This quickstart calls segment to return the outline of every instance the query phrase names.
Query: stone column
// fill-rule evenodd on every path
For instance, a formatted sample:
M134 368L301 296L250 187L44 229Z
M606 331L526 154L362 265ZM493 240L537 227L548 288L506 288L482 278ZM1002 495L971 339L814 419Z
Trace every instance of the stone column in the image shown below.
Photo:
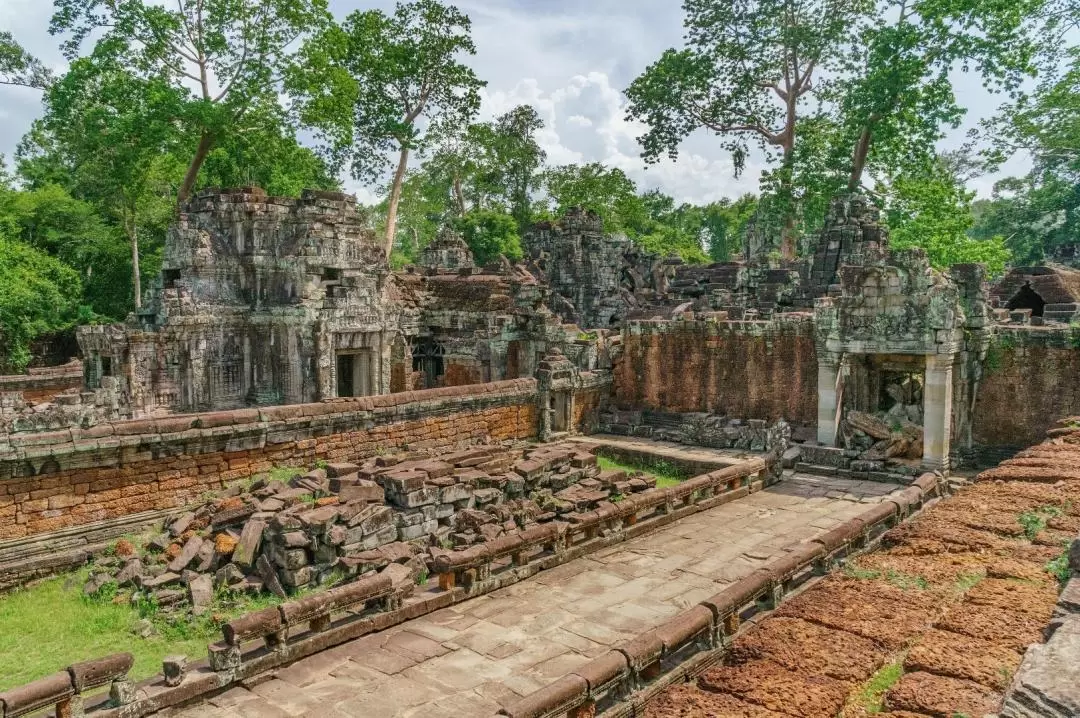
M818 365L818 400L817 439L820 444L830 447L835 446L836 438L836 415L838 399L836 388L838 371L841 366L838 358L830 356L819 356Z
M949 467L949 460L951 437L953 386L953 363L954 359L952 355L928 355L926 363L924 390L924 445L923 466L928 470L939 470L946 471Z

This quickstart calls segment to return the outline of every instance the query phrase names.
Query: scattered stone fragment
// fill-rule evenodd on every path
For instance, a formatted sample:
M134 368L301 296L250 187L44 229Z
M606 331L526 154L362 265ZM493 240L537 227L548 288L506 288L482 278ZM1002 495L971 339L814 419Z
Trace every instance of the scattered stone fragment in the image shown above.
M188 585L191 604L194 615L198 616L203 614L209 609L213 599L213 587L210 575L200 574L195 577Z

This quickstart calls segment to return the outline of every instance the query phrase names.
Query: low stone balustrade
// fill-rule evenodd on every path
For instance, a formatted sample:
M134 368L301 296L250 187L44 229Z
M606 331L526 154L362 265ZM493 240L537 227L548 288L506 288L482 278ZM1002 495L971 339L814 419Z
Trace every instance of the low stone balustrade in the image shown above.
M127 680L127 674L135 661L131 653L120 653L96 659L73 664L62 671L22 686L0 693L0 718L15 718L54 708L56 718L69 718L82 715L84 698L93 690L110 686L109 700L118 707L130 704L134 698L133 684Z
M718 661L739 630L743 620L755 614L776 608L791 592L814 577L826 574L841 558L868 547L880 535L921 508L925 502L941 495L942 488L935 474L924 474L908 489L884 501L816 539L807 542L664 623L616 647L569 674L501 710L498 715L513 718L587 718L628 699L637 692L655 690Z

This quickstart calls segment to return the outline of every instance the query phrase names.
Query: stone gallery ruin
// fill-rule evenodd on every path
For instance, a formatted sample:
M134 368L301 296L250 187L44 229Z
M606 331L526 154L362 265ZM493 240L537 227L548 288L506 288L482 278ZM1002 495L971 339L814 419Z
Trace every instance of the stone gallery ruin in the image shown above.
M154 620L211 624L215 633L198 654L172 649L148 671L138 661L140 641L166 641L146 618L123 640L135 647L107 655L79 655L0 693L0 716L420 716L895 716L1080 716L1080 467L1080 275L1061 265L1016 268L991 284L981 264L934 270L921 250L894 250L874 208L858 195L835 200L810 257L781 264L747 251L744 261L698 266L645 252L624 237L607 235L597 215L578 210L526 233L523 262L476 266L466 243L447 229L424 250L420 264L393 272L353 196L310 190L295 200L248 189L202 191L187 203L168 235L162 269L142 308L121 324L81 327L73 363L0 379L0 591L19 592L59 572L79 577L78 594L152 607ZM224 595L245 597L244 612L226 613Z

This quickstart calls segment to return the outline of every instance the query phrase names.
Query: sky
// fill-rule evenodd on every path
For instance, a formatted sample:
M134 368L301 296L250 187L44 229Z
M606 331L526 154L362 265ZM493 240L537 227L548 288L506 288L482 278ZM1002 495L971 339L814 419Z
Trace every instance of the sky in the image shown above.
M490 119L520 104L533 104L547 125L538 138L552 164L599 162L624 170L643 190L658 188L681 202L703 203L756 191L763 158L752 155L744 173L737 179L731 159L715 136L698 132L684 143L678 160L645 167L636 138L645 131L642 126L626 120L624 89L667 48L680 46L683 33L680 3L676 0L459 0L454 3L471 17L477 54L467 61L486 83L480 119ZM57 39L47 33L52 8L49 0L0 0L0 29L10 31L24 47L60 72L64 66ZM17 144L40 111L40 93L33 90L0 86L0 153L10 160ZM941 143L942 150L956 148L964 142L967 130L993 114L1001 98L986 93L977 77L958 74L953 78L960 104L968 108L964 123ZM331 9L339 19L356 9L393 9L393 0L330 0ZM1023 173L1027 160L1014 158L999 174L972 179L969 187L985 198L998 177ZM345 187L367 203L375 199L372 191L344 177Z

